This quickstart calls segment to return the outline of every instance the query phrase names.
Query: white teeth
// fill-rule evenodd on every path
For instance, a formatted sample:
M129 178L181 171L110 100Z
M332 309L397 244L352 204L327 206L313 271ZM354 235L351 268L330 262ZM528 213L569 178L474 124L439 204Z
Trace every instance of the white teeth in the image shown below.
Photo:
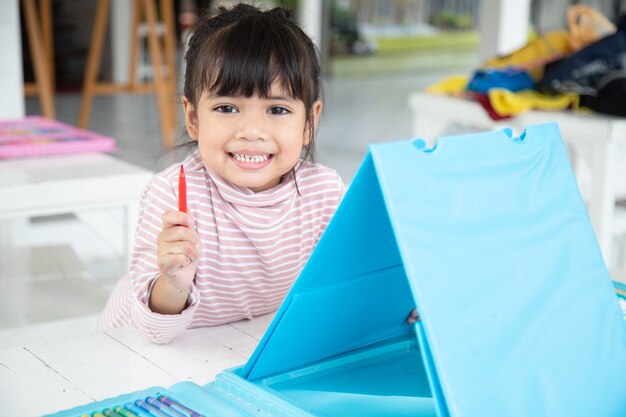
M268 154L258 155L245 155L232 153L233 157L237 160L242 162L257 163L263 162L269 159L270 156Z

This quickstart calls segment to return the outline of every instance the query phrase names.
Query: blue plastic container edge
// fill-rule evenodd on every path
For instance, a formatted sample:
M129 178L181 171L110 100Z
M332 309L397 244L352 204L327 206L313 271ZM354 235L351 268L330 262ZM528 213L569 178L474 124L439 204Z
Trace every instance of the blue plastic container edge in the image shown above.
M273 396L269 396L267 390L239 376L236 372L238 368L233 370L225 371L218 375L212 386L215 393L244 410L257 414L261 413L273 417L316 417L311 414L293 405L285 398L277 392L272 390Z
M291 379L303 377L308 375L321 374L331 370L343 369L352 367L354 363L366 361L368 359L391 354L396 351L411 349L418 345L416 338L407 336L388 344L387 339L368 346L343 353L322 361L290 371L262 378L259 383L271 389L271 385L287 381Z

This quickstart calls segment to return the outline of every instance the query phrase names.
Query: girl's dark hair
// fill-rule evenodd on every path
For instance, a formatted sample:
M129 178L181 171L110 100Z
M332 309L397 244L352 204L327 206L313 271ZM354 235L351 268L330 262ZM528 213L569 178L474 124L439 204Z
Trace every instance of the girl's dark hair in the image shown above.
M220 95L249 97L256 94L264 98L268 98L272 83L276 80L282 83L283 89L292 97L303 101L308 125L314 127L312 108L315 101L320 99L320 67L316 48L309 37L297 25L292 11L282 8L265 11L247 4L239 4L231 9L220 7L217 15L212 17L208 14L201 16L193 30L185 57L186 69L183 93L193 106L197 107L200 96L205 91ZM305 159L314 159L313 128L308 146L305 146Z

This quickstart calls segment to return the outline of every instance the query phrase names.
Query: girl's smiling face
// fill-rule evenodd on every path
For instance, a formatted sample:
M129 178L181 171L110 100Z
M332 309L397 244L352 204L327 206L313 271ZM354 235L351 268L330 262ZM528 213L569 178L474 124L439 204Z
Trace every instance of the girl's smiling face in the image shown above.
M240 187L246 187L255 192L267 190L279 184L283 176L293 168L300 159L303 147L309 143L320 115L322 104L318 99L313 105L309 124L303 101L294 98L284 92L279 82L273 82L266 99L255 94L250 97L238 96L220 96L207 92L202 92L196 107L183 96L183 102L187 130L191 138L197 141L201 157L207 166L223 178Z

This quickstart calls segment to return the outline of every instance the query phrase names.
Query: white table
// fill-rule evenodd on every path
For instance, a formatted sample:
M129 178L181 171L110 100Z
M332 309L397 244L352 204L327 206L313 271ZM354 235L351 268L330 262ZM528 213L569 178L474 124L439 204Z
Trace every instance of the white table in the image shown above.
M43 415L127 393L156 386L168 387L180 381L193 381L202 385L210 382L224 369L244 364L253 351L271 321L273 313L253 319L220 326L188 330L167 345L158 345L147 341L130 328L121 328L101 333L94 333L65 338L61 335L55 340L4 349L0 350L0 403L2 407L2 415L26 417Z
M619 167L626 152L626 119L593 114L584 114L568 112L555 112L533 111L527 112L515 118L499 121L492 120L478 103L448 96L415 93L410 95L409 102L413 115L413 135L428 140L432 140L442 133L451 124L456 124L471 130L490 130L511 127L519 136L527 125L557 121L563 139L577 152L571 160L578 177L577 163L584 159L589 166L592 174L591 179L590 194L587 202L588 212L607 265L624 268L623 251L621 260L612 263L612 241L614 237L626 235L626 216L615 208L617 181L625 182L626 178L619 178Z
M15 220L38 216L74 213L87 219L90 213L110 209L123 209L123 223L117 235L120 244L119 253L128 255L134 231L140 194L154 173L103 153L83 153L69 155L4 160L0 161L0 250L2 245L10 245L12 239L19 230L15 225ZM101 218L91 226L103 233L110 234L116 231Z

